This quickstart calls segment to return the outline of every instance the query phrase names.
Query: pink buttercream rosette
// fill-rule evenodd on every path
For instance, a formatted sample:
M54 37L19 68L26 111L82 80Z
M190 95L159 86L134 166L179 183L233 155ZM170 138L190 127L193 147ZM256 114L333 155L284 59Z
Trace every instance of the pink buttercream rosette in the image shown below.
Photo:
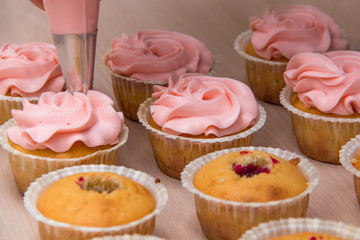
M136 121L138 120L137 113L140 104L150 97L153 92L153 86L160 85L166 86L168 82L168 78L178 79L181 74L188 72L202 73L211 75L215 74L216 59L207 48L204 43L193 37L185 34L175 32L147 30L138 33L133 37L124 36L112 39L112 49L105 55L104 60L105 67L111 75L113 90L117 101L126 117Z
M62 239L73 240L82 240L109 235L136 234L152 234L154 229L156 216L164 209L168 198L167 191L163 184L157 182L155 178L145 173L121 166L97 165L84 165L78 166L69 167L45 174L32 183L24 195L24 205L26 209L37 222L41 239L64 240ZM38 211L37 206L38 199L44 190L50 185L61 178L83 172L112 172L129 178L145 187L152 195L156 203L154 211L140 219L130 222L131 223L110 227L97 227L77 226L66 223L55 221L44 216Z
M62 168L76 165L89 164L104 164L115 165L118 157L118 150L127 140L129 130L120 118L121 113L117 113L113 108L113 102L107 95L94 91L89 91L87 95L80 93L71 94L66 92L61 92L56 94L51 92L42 94L38 104L32 104L24 100L24 110L15 110L14 115L15 119L10 119L0 127L0 144L7 153L9 163L17 185L20 192L24 193L32 181L44 174ZM56 152L66 152L75 142L80 141L84 142L88 147L92 147L111 144L109 148L102 150L80 157L66 158L44 157L21 152L13 148L9 143L9 138L16 144L28 150L46 149L50 149ZM116 121L116 124L112 123L108 120ZM98 141L101 140L107 141L102 143Z
M150 141L155 159L161 171L171 177L178 179L183 168L194 159L211 152L223 149L251 145L253 134L259 130L265 123L266 115L264 108L256 102L251 90L244 84L234 79L214 77L198 74L183 74L175 85L171 81L168 88L159 86L155 88L154 98L147 99L140 107L138 112L139 120L148 131ZM159 130L149 123L152 118L163 129ZM202 134L206 137L196 137ZM210 139L209 135L216 136Z
M0 50L0 108L2 112L0 115L0 125L11 118L12 118L11 109L22 109L22 99L25 98L34 103L38 102L38 98L42 92L53 91L58 92L63 90L65 83L61 70L56 50L54 46L46 43L34 42L35 43L11 44L4 44Z
M210 153L195 160L187 165L181 175L181 181L184 188L194 194L196 210L199 221L205 236L209 239L237 239L248 229L261 223L282 218L297 217L305 217L309 202L310 193L312 192L319 182L319 174L316 168L305 158L295 153L275 148L257 147L242 147L238 148L227 149ZM252 202L238 202L225 200L204 194L195 187L193 181L195 175L201 167L213 160L228 153L238 151L257 151L255 150L269 153L288 161L299 157L300 161L298 167L300 171L304 176L308 183L307 189L297 196L291 198L275 201L258 203Z
M269 239L286 235L299 233L306 232L323 233L332 235L341 238L348 240L356 240L360 234L360 229L354 226L346 224L345 223L326 220L314 218L291 218L285 219L275 220L260 224L245 232L239 240L260 240Z
M355 113L359 113L360 107L360 94L359 90L360 82L360 53L352 51L334 51L323 54L315 53L301 53L294 56L290 61L284 76L287 86L281 93L280 99L284 107L291 112L293 129L299 147L302 152L308 156L316 160L339 164L339 153L341 146L353 137L360 133L360 118L350 118L346 115L351 115ZM293 92L297 93L300 100L309 108L314 107L324 113L329 113L336 115L331 117L304 112L292 106L291 99Z
M234 48L242 58L245 64L248 79L250 86L254 92L255 96L261 100L273 103L280 104L279 97L282 88L286 86L282 75L286 68L287 62L274 60L281 58L289 59L296 54L302 52L323 52L346 49L347 42L341 30L331 17L317 9L311 6L287 6L285 7L274 7L269 9L264 15L262 19L255 17L250 17L250 30L241 33L236 39L234 44ZM252 44L256 53L259 57L248 54L246 50L250 43Z

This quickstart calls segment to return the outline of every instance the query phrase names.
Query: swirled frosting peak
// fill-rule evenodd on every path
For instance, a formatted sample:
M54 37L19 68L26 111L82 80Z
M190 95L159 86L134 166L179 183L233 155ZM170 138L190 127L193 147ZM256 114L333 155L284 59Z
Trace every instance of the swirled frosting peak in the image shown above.
M299 99L308 107L315 107L322 112L327 113L333 113L339 115L350 115L356 112L360 114L360 52L352 51L332 51L324 54L316 53L300 53L291 58L287 66L287 69L284 74L284 79L286 83L293 91L298 93Z
M54 93L52 92L43 93L40 97L39 102L35 104L30 103L27 99L23 99L23 110L12 110L13 117L18 124L8 129L8 136L10 140L24 148L30 150L44 149L48 148L56 152L66 152L75 142L80 141L89 147L93 147L105 145L112 145L119 142L119 135L121 127L124 122L124 118L122 112L116 112L113 107L114 103L108 96L97 91L89 90L87 95L77 92L73 95L67 92Z
M194 136L204 134L207 136L213 135L220 137L241 132L242 131L253 124L257 116L258 112L257 104L253 94L249 87L240 81L228 78L212 77L201 74L192 74L188 73L182 75L175 85L171 79L169 81L169 87L155 86L153 96L157 97L154 103L150 108L151 113L154 120L162 129L166 133L174 135L189 134Z
M306 52L323 52L337 50L343 50L347 47L347 42L342 35L341 30L331 17L323 12L312 6L300 5L295 6L277 7L271 8L265 13L262 19L255 17L249 17L250 27L253 33L251 41L255 51L260 57L269 60L273 58L275 59L283 57L289 59L297 53Z
M45 43L25 43L23 44L6 44L1 47L0 52L0 95L6 95L28 97L39 97L42 92L52 91L55 92L60 92L66 84L62 74L56 49L53 45Z
M137 33L138 34L132 38L125 35L113 39L112 44L112 51L105 56L105 63L110 70L115 73L146 81L167 81L170 76L177 80L181 74L188 72L197 73L208 73L214 65L214 60L212 55L204 43L193 37L185 34L174 32L149 30Z

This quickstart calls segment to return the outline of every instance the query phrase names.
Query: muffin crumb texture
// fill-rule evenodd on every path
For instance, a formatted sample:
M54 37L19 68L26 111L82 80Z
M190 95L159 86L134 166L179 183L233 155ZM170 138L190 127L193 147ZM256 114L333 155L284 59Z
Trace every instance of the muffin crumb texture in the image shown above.
M356 157L357 158L354 158L351 160L352 164L356 169L360 171L360 153L358 153Z
M38 210L46 217L50 219L79 226L96 227L107 227L125 224L139 219L152 212L155 208L155 201L152 195L146 188L134 181L126 177L110 172L89 172L76 174L62 178L51 185L43 192L39 198L37 205Z
M219 157L205 164L196 174L194 178L194 186L205 194L226 200L242 202L264 202L280 200L293 197L302 193L307 187L307 182L305 178L301 173L298 168L299 159L291 160L287 161L272 154L260 151L242 151L238 152L232 152Z

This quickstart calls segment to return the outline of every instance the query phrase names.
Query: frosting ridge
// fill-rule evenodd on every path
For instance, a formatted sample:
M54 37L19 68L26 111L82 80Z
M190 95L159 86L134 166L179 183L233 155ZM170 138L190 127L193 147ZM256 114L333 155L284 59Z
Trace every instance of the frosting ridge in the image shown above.
M214 65L214 60L210 50L206 47L204 43L193 37L185 34L174 32L150 30L139 32L132 38L124 34L120 37L114 38L112 42L112 51L105 56L105 63L109 69L115 73L146 81L166 81L170 76L176 79L182 74L187 72L208 73Z
M54 46L46 43L34 42L35 43L11 44L4 44L0 50L0 94L4 95L8 94L12 96L33 97L39 97L42 92L52 91L55 92L60 92L63 88L65 84L56 50Z
M105 145L112 145L119 142L119 135L121 127L124 122L123 113L115 111L113 100L106 95L97 91L89 90L87 95L77 92L73 95L67 92L53 93L55 92L48 92L41 95L38 104L31 104L27 99L23 99L23 110L12 110L12 115L18 124L8 129L8 136L11 141L26 149L31 150L43 149L48 148L56 152L66 152L75 142L80 141L89 147L93 147Z
M300 53L291 58L287 66L287 69L284 74L284 79L286 83L293 91L298 93L299 99L304 103L306 107L315 107L322 112L327 113L333 113L339 115L351 115L356 112L360 114L360 52L345 50L347 51L333 51L322 54L318 53Z
M314 7L305 5L294 5L296 6L274 7L269 9L264 15L262 19L255 17L249 17L250 27L253 33L251 41L256 52L259 56L265 59L278 58L284 57L289 59L296 54L302 52L323 52L337 50L344 50L347 45L347 41L343 36L340 28L331 17L318 9Z
M177 135L183 134L198 135L204 134L208 136L212 134L219 137L237 133L245 129L253 124L258 114L257 104L254 95L248 86L241 82L230 78L211 77L203 74L188 73L181 76L179 81L174 84L172 79L169 79L169 87L155 86L153 96L157 98L154 103L150 108L151 113L154 120L162 129L166 133Z

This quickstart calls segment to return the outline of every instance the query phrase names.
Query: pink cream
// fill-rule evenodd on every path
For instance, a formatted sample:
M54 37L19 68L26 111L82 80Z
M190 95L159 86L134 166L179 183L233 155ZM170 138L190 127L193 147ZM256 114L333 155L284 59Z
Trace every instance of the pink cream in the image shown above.
M100 0L43 0L45 9L47 15L51 30L53 34L63 35L72 34L81 34L93 32L97 30L98 23L99 7Z

